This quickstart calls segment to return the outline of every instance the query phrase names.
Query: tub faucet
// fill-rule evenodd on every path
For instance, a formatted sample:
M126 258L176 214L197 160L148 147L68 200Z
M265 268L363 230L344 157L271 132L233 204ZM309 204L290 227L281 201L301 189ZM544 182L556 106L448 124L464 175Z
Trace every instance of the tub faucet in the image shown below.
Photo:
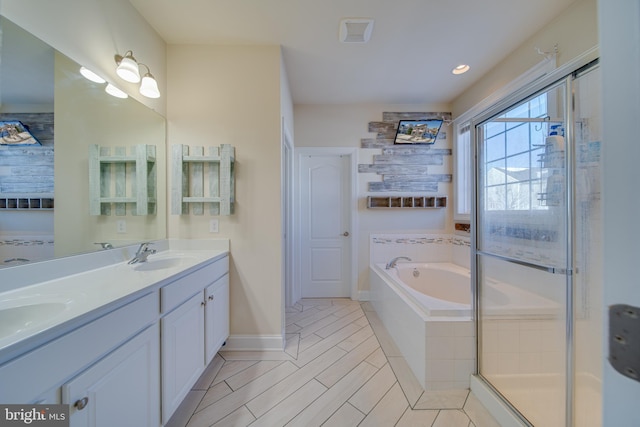
M411 258L404 256L399 256L401 257L396 257L390 260L386 265L385 269L390 269L396 266L398 260L403 259L408 261L412 261Z
M149 245L153 243L145 242L140 245L134 257L127 264L132 264L146 262L149 255L157 253L155 249L149 249Z

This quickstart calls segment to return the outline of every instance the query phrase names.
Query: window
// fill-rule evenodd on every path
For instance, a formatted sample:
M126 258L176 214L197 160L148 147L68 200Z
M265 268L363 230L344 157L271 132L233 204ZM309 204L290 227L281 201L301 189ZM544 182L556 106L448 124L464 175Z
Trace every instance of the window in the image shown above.
M554 124L549 121L548 92L538 96L518 105L507 112L482 125L479 131L482 143L482 155L484 196L484 209L488 211L513 211L547 209L548 207L545 199L547 179L552 171L542 167L542 157L545 152L545 138L549 132L549 126Z

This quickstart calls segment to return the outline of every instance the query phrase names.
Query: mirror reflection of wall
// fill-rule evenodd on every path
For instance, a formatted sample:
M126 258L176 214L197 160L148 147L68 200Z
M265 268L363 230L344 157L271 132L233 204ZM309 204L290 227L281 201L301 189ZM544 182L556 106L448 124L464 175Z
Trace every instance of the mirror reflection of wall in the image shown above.
M2 41L0 55L0 119L14 117L26 124L43 145L35 146L0 146L0 268L32 261L93 251L102 249L94 242L109 242L115 246L166 237L165 119L134 99L119 99L104 93L104 85L88 81L79 74L79 65L1 16ZM157 205L155 215L134 216L129 206L125 216L89 216L88 147L93 144L124 147L140 144L156 145L157 160ZM54 200L55 209L24 209L3 207L2 200L8 196L25 199L48 197ZM117 225L125 221L126 233L118 233Z

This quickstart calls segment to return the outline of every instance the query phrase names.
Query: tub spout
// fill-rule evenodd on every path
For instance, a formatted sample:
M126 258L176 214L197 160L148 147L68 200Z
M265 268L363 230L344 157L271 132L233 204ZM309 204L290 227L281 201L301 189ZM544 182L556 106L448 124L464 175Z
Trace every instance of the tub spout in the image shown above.
M411 258L404 256L399 256L401 257L396 257L390 260L386 265L385 269L390 269L396 266L398 260L403 259L408 261L412 261Z

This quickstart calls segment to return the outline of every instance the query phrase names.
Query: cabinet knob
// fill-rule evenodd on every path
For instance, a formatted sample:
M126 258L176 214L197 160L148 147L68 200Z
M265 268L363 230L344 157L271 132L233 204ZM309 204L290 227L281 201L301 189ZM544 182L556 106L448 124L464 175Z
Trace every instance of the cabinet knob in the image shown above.
M206 301L202 301L201 304L201 306L205 306L206 305Z
M74 404L74 405L78 410L82 410L88 405L89 399L88 397L84 397L84 398L77 400Z
M214 296L213 295L209 295L208 298L208 299L212 301L213 299L214 301Z

